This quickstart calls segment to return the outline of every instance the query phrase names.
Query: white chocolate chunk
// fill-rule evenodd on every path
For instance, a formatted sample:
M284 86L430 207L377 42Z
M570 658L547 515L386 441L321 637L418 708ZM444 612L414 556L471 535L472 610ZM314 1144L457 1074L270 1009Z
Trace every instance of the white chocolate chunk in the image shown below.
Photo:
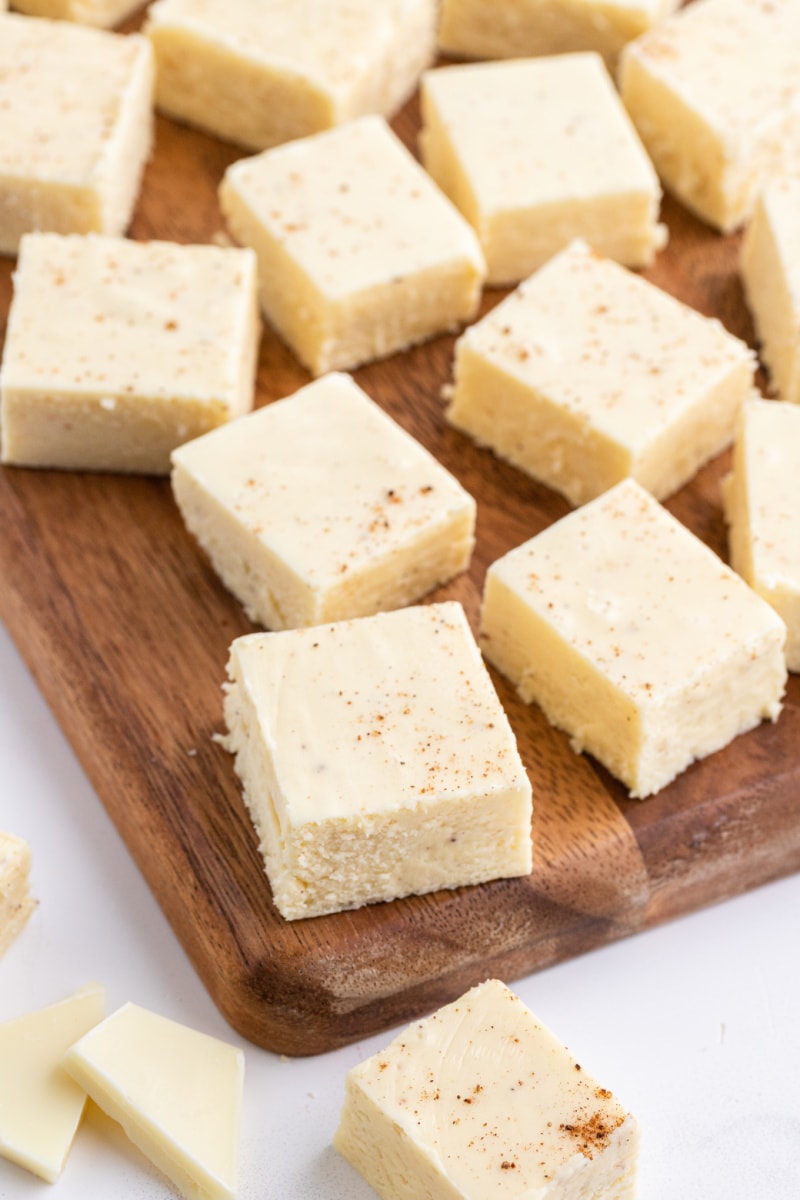
M513 735L460 606L451 601L302 630L242 636L231 646L225 712L230 750L259 839L276 906L286 919L319 915L383 900L531 872L531 790Z
M285 629L366 615L412 603L468 567L474 541L476 503L447 470L373 402L347 375L330 374L295 393L179 448L173 455L172 488L185 521L226 585L243 604L252 620L272 629Z
M106 1113L122 1125L129 1137L186 1197L201 1200L233 1200L236 1191L244 1067L244 1056L239 1048L130 1003L123 1006L78 1041L64 1057L64 1067Z
M784 649L786 626L775 612L709 549L633 480L626 480L493 563L487 574L481 621L482 647L489 660L514 682L524 700L538 703L552 723L569 733L574 750L590 752L639 799L661 789L693 761L709 755L766 718L777 719L786 680Z
M348 1072L343 1109L334 1144L384 1200L500 1200L504 1197L535 1200L633 1200L639 1141L638 1124L607 1088L602 1087L504 984L491 979L399 1034L388 1047Z
M61 1061L68 1048L104 1017L105 989L93 983L56 1004L0 1025L0 1154L49 1182L54 1183L60 1176L84 1110L87 1092L62 1070Z
M142 171L150 150L152 127L153 55L146 39L137 35L127 37L70 23L9 14L0 17L0 153L0 253L15 254L22 234L32 231L123 233L128 226L138 193Z
M502 62L459 65L426 72L421 85L422 128L419 147L425 167L476 230L487 261L489 285L512 284L526 277L575 237L585 238L597 251L630 266L646 266L666 240L666 229L657 223L661 195L658 180L599 55L586 53Z
M159 0L150 7L145 31L152 41L158 66L157 104L165 113L251 149L260 150L326 129L371 112L391 116L414 89L420 74L434 56L437 0L340 0L321 9L317 0L180 0Z
M734 230L751 216L758 192L768 180L788 174L800 164L800 0L697 0L625 48L620 59L619 81L622 97L665 186L705 221L726 233Z
M559 254L459 338L455 358L455 381L447 416L451 423L579 505L631 475L660 499L672 493L732 440L739 409L754 387L755 357L746 345L726 332L718 321L704 317L633 273L576 242Z
M800 672L800 408L766 400L754 400L744 406L734 450L732 473L724 480L723 492L728 523L732 566L776 610L787 626L786 660L789 671Z
M143 6L143 0L14 0L15 9L26 14L39 17L69 20L102 28L112 28ZM6 6L0 3L0 8Z
M212 246L186 246L163 242L138 243L125 239L37 234L23 238L0 378L0 414L3 461L19 465L164 474L169 470L169 454L177 445L251 409L259 326L255 259L250 251Z
M25 840L0 831L0 958L20 932L36 906L36 902L29 893L29 879L31 859L30 849Z

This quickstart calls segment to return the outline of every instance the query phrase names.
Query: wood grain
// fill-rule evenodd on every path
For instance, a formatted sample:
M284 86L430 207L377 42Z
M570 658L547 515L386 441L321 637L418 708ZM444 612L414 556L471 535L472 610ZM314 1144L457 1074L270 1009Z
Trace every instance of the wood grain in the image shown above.
M221 687L230 640L252 627L184 530L166 481L5 468L0 473L0 612L108 811L215 1001L232 1026L261 1046L292 1054L318 1053L418 1015L492 973L509 980L800 868L800 680L791 678L783 715L691 769L654 798L636 803L591 759L574 757L565 738L495 676L531 777L535 799L536 868L531 878L444 892L290 924L277 915L228 756L212 739L221 728ZM474 445L444 423L441 387L449 378L454 338L444 337L355 373L360 384L458 476L479 501L478 540L471 570L433 597L460 599L475 625L485 570L494 559L568 511L567 502ZM226 166L242 154L236 149L159 118L155 153L148 168L130 236L206 242L222 232L215 191ZM649 273L651 279L753 342L736 273L738 240L718 237L666 200L671 244ZM721 456L667 504L673 512L724 557L727 551L718 486L728 455ZM268 328L262 343L257 390L259 405L290 393L309 379ZM418 118L413 100L394 124L413 147ZM11 294L11 262L0 263L0 311L5 321ZM486 292L483 312L502 294Z

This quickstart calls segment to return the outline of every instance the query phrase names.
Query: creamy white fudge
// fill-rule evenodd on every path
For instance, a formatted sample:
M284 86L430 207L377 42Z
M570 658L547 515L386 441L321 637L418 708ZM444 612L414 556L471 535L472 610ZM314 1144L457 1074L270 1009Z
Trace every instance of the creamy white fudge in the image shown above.
M250 251L212 246L190 246L161 242L142 243L117 238L29 234L22 240L0 377L0 421L2 461L10 464L68 469L166 474L170 468L170 453L177 445L251 409L253 400L255 366L259 334L256 260Z
M781 177L800 164L800 0L697 0L625 48L620 59L619 81L622 97L665 186L701 218L724 233L732 231L750 218L759 191L769 179Z
M146 39L137 35L127 37L70 23L10 14L0 16L0 201L0 253L15 254L22 234L32 231L123 234L131 218L152 136L153 55Z
M301 630L247 635L232 643L224 707L227 739L259 842L276 907L287 920L315 916L409 895L527 874L531 871L531 789L511 730L460 605L450 601Z
M778 719L786 678L784 651L786 628L778 614L731 569L633 480L627 480L565 517L494 563L487 573L481 618L481 644L486 657L515 684L524 701L538 703L551 723L569 733L574 750L590 752L639 799L659 791L695 760L713 753L765 718Z
M408 1200L423 1196L432 1200L500 1200L512 1197L549 1200L634 1200L639 1142L639 1125L617 1098L595 1078L502 982L489 980L402 1032L387 1047L348 1072L344 1104L334 1144L384 1200Z
M630 475L660 499L672 493L732 440L739 408L754 388L755 356L743 342L726 332L718 320L706 318L619 264L595 254L583 242L573 242L460 337L457 343L447 420L493 451L580 505Z
M421 86L422 126L419 143L424 166L476 230L487 261L489 285L505 285L519 282L575 237L585 238L596 250L630 266L646 266L666 240L666 229L658 223L661 194L658 179L599 55L587 53L451 66L424 73Z
M274 630L312 625L365 615L411 603L467 568L474 544L476 502L437 460L388 416L346 375L333 373L283 399L180 447L173 455L172 487L185 523L230 591L242 602L252 620Z
M102 28L110 28L118 24L138 9L143 7L144 0L14 0L14 8L20 12L39 17L69 20ZM0 2L0 8L6 6Z
M30 848L22 838L0 831L0 958L23 928L35 907L36 903L29 891L31 856Z
M680 0L442 0L437 44L443 54L478 59L514 58L584 51L594 51L602 55L609 69L613 70L622 47L629 41L645 32L676 9Z
M326 129L368 113L393 114L410 94L435 53L436 0L340 0L321 9L318 0L159 0L150 7L145 31L153 44L157 62L157 105L165 113L256 151Z
M786 658L788 670L800 672L800 407L767 400L754 400L744 406L733 455L733 471L725 479L723 489L732 567L776 610L787 626Z
M230 231L239 243L253 247L258 257L263 312L312 375L347 369L390 354L470 320L477 310L486 267L474 232L413 158L381 117L364 117L332 130L298 140L236 163L227 170L220 189L220 203Z
M0 1155L21 1166L52 1184L60 1177L84 1110L87 1092L61 1069L62 1058L70 1046L104 1018L105 989L92 983L58 1003L0 1025Z
M772 384L779 398L798 404L800 400L800 177L792 179L776 180L764 187L757 200L752 218L745 231L741 246L740 270L745 296L759 341L761 358L769 369Z
M122 1125L130 1139L187 1197L208 1200L234 1200L237 1181L245 1056L237 1047L128 1002L73 1044L62 1061L66 1071L107 1114Z

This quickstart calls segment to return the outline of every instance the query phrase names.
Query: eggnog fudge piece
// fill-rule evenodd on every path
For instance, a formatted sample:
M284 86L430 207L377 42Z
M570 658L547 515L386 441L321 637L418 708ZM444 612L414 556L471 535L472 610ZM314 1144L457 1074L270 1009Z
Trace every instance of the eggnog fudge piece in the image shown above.
M14 6L18 11L34 16L57 19L64 19L109 29L143 6L143 0L14 0Z
M0 419L3 461L17 465L167 474L173 447L251 408L259 328L255 258L251 251L211 246L188 246L162 242L141 243L115 238L30 234L22 242L0 378Z
M732 565L757 592L776 610L787 626L786 660L789 671L800 671L800 407L763 400L754 400L744 406L734 450L732 473L725 479L723 491L728 522Z
M344 1103L334 1144L384 1200L408 1200L413 1196L469 1200L535 1197L539 1200L633 1200L639 1143L638 1123L607 1088L601 1086L513 992L498 980L489 980L402 1032L386 1048L349 1071Z
M752 219L745 232L741 248L740 270L746 298L760 343L761 357L769 369L773 386L781 399L800 404L800 176L789 180L773 181L764 188L757 201Z
M185 523L209 557L220 578L246 608L251 619L275 630L370 614L411 603L467 568L474 543L475 501L437 460L388 416L348 376L334 373L283 399L177 449L173 456L173 490Z
M227 740L258 837L276 906L287 920L314 916L404 896L530 873L531 867L531 788L511 730L460 605L450 601L299 630L243 636L232 643L225 703Z
M148 40L136 35L126 37L69 23L9 14L0 16L0 206L0 253L16 254L20 236L29 231L123 233L130 221L151 142L152 118L153 59Z
M493 563L487 575L481 621L483 652L517 687L524 700L538 703L552 723L570 734L574 750L590 752L639 799L660 790L693 761L709 755L766 717L777 719L786 679L784 622L749 586L633 480L626 480Z
M574 237L584 237L596 250L631 266L647 266L666 239L666 230L657 222L661 195L658 180L599 55L588 53L501 62L458 65L425 73L421 87L422 121L420 149L425 167L477 231L487 262L490 285L518 283Z
M0 958L20 932L37 904L29 892L29 878L31 858L30 848L23 839L0 831Z
M643 33L674 10L680 0L442 0L438 40L439 49L445 54L477 59L496 58L514 58L581 51L595 51L602 55L608 67L613 70L622 46Z
M753 388L755 357L746 345L725 331L718 321L706 318L620 265L594 254L583 242L573 242L463 335L456 344L455 380L447 415L450 422L579 505L631 475L660 498L671 494L732 440L738 410Z
M152 42L158 63L157 104L166 113L256 151L331 127L367 113L393 114L410 94L435 51L436 0L338 0L321 8L316 0L160 0L150 7L145 30Z
M61 1070L61 1061L68 1048L104 1017L105 990L97 984L90 984L60 1002L0 1025L0 1155L30 1171L50 1183L56 1182L62 1172L84 1110L87 1092Z
M245 1056L239 1048L133 1004L128 1003L97 1025L71 1047L63 1060L64 1068L107 1114L120 1123L130 1138L188 1199L235 1200L237 1179Z
M472 319L477 309L486 267L473 231L407 151L382 118L373 115L236 163L227 170L220 191L221 206L235 240L256 249L259 265L262 310L301 361L315 375L383 357Z
M767 181L787 173L800 164L800 0L697 0L625 48L621 57L619 78L622 97L665 186L706 222L728 233L751 217L757 194Z

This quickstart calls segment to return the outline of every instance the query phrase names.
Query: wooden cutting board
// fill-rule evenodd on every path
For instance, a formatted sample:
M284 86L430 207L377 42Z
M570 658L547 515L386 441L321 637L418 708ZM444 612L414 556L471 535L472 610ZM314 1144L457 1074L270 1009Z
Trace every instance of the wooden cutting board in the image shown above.
M235 600L225 592L182 525L166 480L0 469L0 613L112 818L217 1005L234 1028L261 1046L294 1055L322 1052L430 1010L490 974L510 980L800 868L800 678L791 678L783 714L691 769L659 794L641 803L627 800L623 789L590 759L576 757L560 734L495 675L532 779L536 868L532 877L419 897L289 924L275 910L229 757L212 738L221 728L221 687L230 640L252 628ZM454 339L446 336L355 373L359 383L458 476L479 501L477 546L471 571L434 596L461 600L475 626L484 575L489 563L569 510L565 501L474 445L444 423L441 387L449 378ZM241 151L159 118L156 144L131 231L133 237L206 242L222 231L215 191L225 168ZM738 240L718 237L668 200L663 209L672 239L648 277L752 342L737 274ZM723 454L667 505L718 553L727 554L718 483L729 461ZM274 335L265 329L258 376L258 404L289 394L309 379ZM419 116L412 100L394 126L412 147ZM0 311L5 319L10 301L12 262L0 260ZM484 312L501 297L496 291L485 295Z

